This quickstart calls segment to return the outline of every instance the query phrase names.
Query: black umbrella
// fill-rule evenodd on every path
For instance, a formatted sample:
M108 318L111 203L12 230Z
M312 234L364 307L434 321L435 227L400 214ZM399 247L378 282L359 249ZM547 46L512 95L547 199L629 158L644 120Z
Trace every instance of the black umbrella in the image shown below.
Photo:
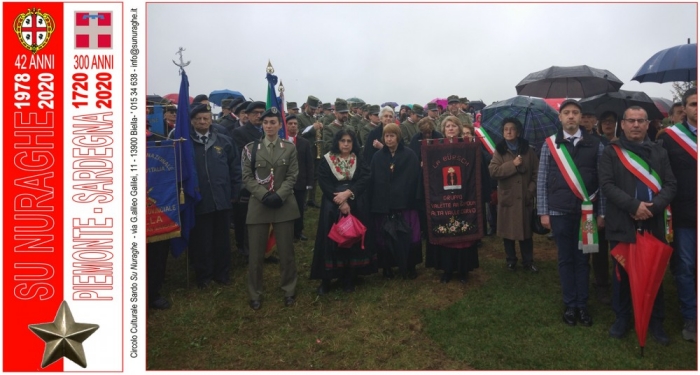
M147 104L170 104L171 102L167 99L166 99L159 95L147 95Z
M470 101L467 105L473 107L475 111L479 111L483 109L487 105L481 100L477 100L473 101Z
M643 92L620 90L621 91L607 93L594 96L580 100L583 111L593 111L599 117L604 111L614 111L618 116L618 118L622 118L625 110L631 106L639 106L645 110L650 120L665 118L652 99L648 95Z
M594 68L584 65L567 67L553 66L544 70L532 73L525 77L516 87L517 95L534 96L544 98L583 98L605 93L618 91L623 84L616 76L607 70Z
M385 240L393 257L397 262L401 275L407 275L408 263L408 259L411 241L411 231L410 227L406 222L401 214L390 214L387 218L382 226L382 231L385 236Z

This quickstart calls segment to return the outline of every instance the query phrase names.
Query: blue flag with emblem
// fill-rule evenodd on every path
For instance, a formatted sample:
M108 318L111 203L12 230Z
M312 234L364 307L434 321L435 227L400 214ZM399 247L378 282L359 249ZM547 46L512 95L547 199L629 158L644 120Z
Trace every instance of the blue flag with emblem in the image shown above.
M183 140L176 143L176 165L178 177L178 183L180 184L179 199L179 204L181 223L181 237L171 239L172 251L173 256L178 257L187 248L191 229L195 226L195 205L202 199L199 190L197 173L194 162L194 152L192 143L189 133L190 126L189 115L189 84L187 76L183 69L181 71L181 82L178 100L176 123L172 138L174 140Z
M268 89L267 94L266 109L270 109L272 107L276 107L281 115L281 121L282 125L278 133L279 137L282 139L287 139L287 135L285 113L283 109L283 104L284 102L283 91L280 98L275 95L275 86L278 81L278 77L268 72L266 78L268 82Z
M147 180L146 235L149 243L180 237L181 233L179 201L178 197L177 170L175 160L175 141L170 140L147 142L146 164Z

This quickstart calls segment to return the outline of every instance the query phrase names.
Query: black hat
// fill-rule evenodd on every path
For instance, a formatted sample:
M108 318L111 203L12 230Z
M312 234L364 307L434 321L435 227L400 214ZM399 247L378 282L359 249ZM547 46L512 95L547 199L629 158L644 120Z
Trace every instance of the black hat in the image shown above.
M221 107L225 109L229 109L229 107L230 103L235 99L231 98L229 99L223 99L221 103Z
M194 118L197 114L206 112L211 113L211 108L209 104L195 104L190 111L190 119Z
M290 110L298 109L297 103L295 102L287 102L287 109Z
M307 99L307 105L313 109L315 109L317 108L319 103L319 99L314 96L309 95Z
M590 115L598 117L597 116L595 111L589 107L585 108L587 109L582 109L582 115Z
M292 120L296 120L297 118L297 116L293 114L291 114L287 116L285 121L288 122Z
M246 110L248 106L251 102L249 101L245 101L236 105L232 110L233 113L237 115L242 111L246 111Z
M238 97L233 99L227 99L230 101L226 104L228 104L228 106L226 106L223 104L226 100L226 99L222 101L222 107L230 110L234 110L240 104L245 102L245 99Z
M460 101L459 97L456 95L451 95L447 97L448 104L456 103L459 103Z
M345 112L349 112L348 105L347 101L343 99L338 98L335 102L335 112L341 113Z
M208 96L204 94L199 94L201 95L198 95L194 98L193 103L200 103L204 100L208 100Z
M177 108L173 105L167 105L169 106L165 106L165 112L177 112Z
M369 114L374 115L379 115L380 109L379 105L370 105L368 110Z
M247 114L256 109L265 109L266 107L266 103L261 101L253 101L247 106L246 110Z
M436 111L438 110L437 105L435 102L431 102L427 104L427 109L430 111Z
M281 122L281 114L279 110L275 107L273 106L265 111L261 116L261 120L267 117L277 117Z
M572 104L578 107L580 111L581 109L582 111L582 107L578 101L574 99L567 99L561 103L559 109L560 114L566 105Z

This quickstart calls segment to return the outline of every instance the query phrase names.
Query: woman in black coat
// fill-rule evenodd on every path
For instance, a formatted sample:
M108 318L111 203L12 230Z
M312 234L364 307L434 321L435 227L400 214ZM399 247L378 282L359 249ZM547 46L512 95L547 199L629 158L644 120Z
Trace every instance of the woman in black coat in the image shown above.
M382 137L385 146L374 154L370 168L370 208L374 218L374 233L373 237L376 242L379 266L384 268L383 273L386 278L393 278L392 267L398 266L401 274L404 278L413 279L417 277L415 266L422 262L422 249L420 237L420 227L417 209L417 190L420 164L414 152L402 144L400 127L395 124L384 125Z
M354 291L354 279L356 275L377 273L376 255L369 247L365 248L363 243L357 243L349 248L338 248L337 243L328 237L332 225L340 219L341 215L352 214L367 226L365 209L360 202L369 182L369 169L360 156L360 149L354 131L341 130L335 134L330 151L319 161L318 180L322 195L317 234L311 268L311 279L318 279L322 281L317 291L320 296L329 292L331 279L342 279L346 293Z

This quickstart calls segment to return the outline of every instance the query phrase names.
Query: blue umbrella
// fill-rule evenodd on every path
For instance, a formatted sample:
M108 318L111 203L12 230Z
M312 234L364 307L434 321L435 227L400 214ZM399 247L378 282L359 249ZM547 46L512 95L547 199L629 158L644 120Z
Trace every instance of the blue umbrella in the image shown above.
M679 81L684 82L688 82L697 80L697 43L687 44L672 47L658 52L645 62L632 79L641 82L654 82L661 83Z
M503 139L501 125L503 119L510 117L517 118L523 125L523 133L521 136L529 142L538 152L546 138L554 134L561 128L561 124L559 120L558 113L541 98L525 96L518 96L489 105L481 110L482 118L481 127L488 132L496 144Z
M217 90L213 91L209 94L209 102L217 104L215 105L221 106L222 100L225 99L240 98L245 99L243 95L240 92L226 89L221 90Z

